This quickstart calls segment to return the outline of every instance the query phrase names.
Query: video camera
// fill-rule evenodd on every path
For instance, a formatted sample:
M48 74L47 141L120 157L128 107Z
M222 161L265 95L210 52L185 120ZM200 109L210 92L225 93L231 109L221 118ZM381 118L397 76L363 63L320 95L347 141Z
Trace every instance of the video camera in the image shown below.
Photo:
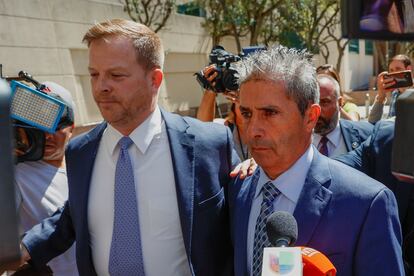
M214 64L217 75L214 86L209 82L203 72L204 71L200 71L194 74L197 80L203 89L208 89L213 91L217 93L222 93L228 91L235 91L239 90L237 73L236 69L232 67L232 63L239 61L248 55L257 51L265 50L266 48L263 46L257 46L243 47L240 55L236 55L228 52L221 46L217 44L211 51L209 55L209 63L210 65Z
M58 95L51 93L47 87L34 79L31 75L24 71L20 71L17 77L7 77L3 78L0 64L0 77L8 82L11 89L11 108L10 115L14 132L14 141L16 157L17 162L34 161L42 159L45 145L45 133L53 133L58 129L64 128L73 124L73 111Z

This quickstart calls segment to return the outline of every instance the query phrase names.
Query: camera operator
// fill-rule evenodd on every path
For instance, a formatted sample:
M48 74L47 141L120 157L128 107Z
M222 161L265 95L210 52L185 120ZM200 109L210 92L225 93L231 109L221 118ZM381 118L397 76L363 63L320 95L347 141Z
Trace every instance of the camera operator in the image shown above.
M56 83L46 82L44 84L49 95L65 103L68 108L68 112L61 120L55 133L45 133L45 144L43 158L37 161L26 161L17 164L15 170L15 180L18 192L18 209L23 232L27 231L37 224L57 211L57 209L63 206L68 197L68 186L65 165L65 148L72 134L74 126L74 119L73 112L74 104L70 92ZM48 264L54 275L78 275L75 259L75 245L66 253L50 261Z
M387 93L391 93L391 99L390 103L389 112L387 118L395 117L395 104L397 99L401 94L405 92L408 87L400 88L389 88L395 84L395 80L392 78L388 78L386 77L388 73L393 73L402 71L407 70L412 70L411 61L409 57L405 55L400 54L393 57L390 62L388 66L388 71L381 72L377 77L377 88L378 92L373 106L368 117L368 121L373 124L382 119L383 113L383 109L387 99L386 96Z
M216 102L217 93L209 89L205 89L200 105L197 112L197 119L207 122L213 121L214 122L221 123L229 127L232 131L235 149L242 161L250 158L249 151L248 153L247 145L243 143L243 129L241 113L240 112L237 91L226 90L222 95L232 103L230 111L225 119L215 118ZM213 88L215 85L215 80L218 74L215 69L215 65L210 65L204 68L203 73L206 78L211 84Z

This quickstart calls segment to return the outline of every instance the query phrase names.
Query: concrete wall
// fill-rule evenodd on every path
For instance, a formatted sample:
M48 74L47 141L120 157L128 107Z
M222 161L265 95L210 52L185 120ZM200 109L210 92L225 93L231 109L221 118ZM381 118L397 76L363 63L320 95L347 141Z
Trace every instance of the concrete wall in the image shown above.
M365 41L360 39L359 44L359 53L349 52L347 45L342 60L340 73L342 89L345 91L349 91L357 89L365 85L369 84L373 74L373 55L365 55ZM330 52L328 63L336 65L338 56L338 52L336 46L333 42L329 44ZM315 59L315 65L318 66L324 64L325 62L322 56L316 54ZM338 25L337 32L340 32L340 27Z
M102 120L90 92L89 74L87 70L88 56L87 48L81 41L85 32L93 23L112 18L129 18L118 0L97 1L77 0L0 0L0 62L3 66L3 75L14 76L21 70L27 71L40 81L48 80L57 82L71 91L77 107L76 114L76 124L80 126L93 124ZM211 42L201 25L202 19L197 17L174 14L171 18L167 27L160 35L165 46L166 59L165 68L165 78L160 95L160 104L170 111L182 111L198 105L201 99L202 93L193 75L207 64L209 52L211 48Z
M87 47L80 42L86 31L93 23L112 18L128 18L119 0L0 0L0 62L3 66L3 75L15 76L21 70L27 71L40 81L50 80L58 83L70 90L77 106L76 115L76 124L81 127L96 123L102 120L99 112L93 100L90 90L89 75L87 71L88 55ZM211 40L202 26L203 19L198 17L177 14L173 14L164 30L159 33L163 41L166 55L165 68L165 78L160 93L160 104L168 110L173 111L186 112L190 115L194 115L194 109L198 106L202 96L202 92L193 74L203 68L208 62L208 54L212 47ZM372 69L372 61L368 58L361 55L357 56L347 53L344 59L342 73L346 90L365 82ZM224 39L222 44L229 52L236 53L236 45L233 39L229 37ZM224 97L218 96L218 103L225 103ZM242 41L243 46L247 46L247 41ZM365 52L361 46L361 53ZM334 53L332 59L336 58Z
M373 55L365 55L365 41L360 39L359 44L359 53L357 53L346 51L344 58L344 69L343 73L345 86L344 87L345 91L356 90L362 86L368 86L371 79L373 75Z

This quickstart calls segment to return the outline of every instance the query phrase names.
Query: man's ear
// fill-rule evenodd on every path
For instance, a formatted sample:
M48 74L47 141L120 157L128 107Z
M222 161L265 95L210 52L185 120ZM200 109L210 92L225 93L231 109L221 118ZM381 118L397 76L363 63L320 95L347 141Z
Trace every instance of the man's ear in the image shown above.
M321 109L319 105L317 104L312 104L306 111L304 121L306 129L311 133L316 124L319 118L321 111Z
M152 87L158 91L159 87L160 87L163 79L163 73L161 69L157 68L151 71L151 81Z
M340 97L339 95L338 100L339 107L343 107L344 103L344 99L341 95Z

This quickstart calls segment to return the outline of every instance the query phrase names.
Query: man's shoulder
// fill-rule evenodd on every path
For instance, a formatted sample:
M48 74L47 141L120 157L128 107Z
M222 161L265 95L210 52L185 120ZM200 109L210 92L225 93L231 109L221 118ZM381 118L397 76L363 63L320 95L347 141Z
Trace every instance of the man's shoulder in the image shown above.
M329 188L331 191L345 194L354 195L358 198L371 198L376 196L380 192L388 189L386 186L374 179L361 172L342 163L338 161L331 159L327 158L327 162L329 170L331 177Z
M365 131L372 132L374 125L368 122L364 121L354 121L342 119L340 119L340 124L342 127L347 129L352 128L359 130Z
M93 128L88 131L77 136L71 139L68 146L67 150L69 151L78 149L89 143L97 143L100 139L107 125L108 124L104 122L97 125Z
M213 138L226 137L227 135L228 127L223 125L212 122L203 122L197 119L191 117L178 115L167 111L162 112L168 128L174 128L178 130L184 130L191 134L200 138L215 139Z

